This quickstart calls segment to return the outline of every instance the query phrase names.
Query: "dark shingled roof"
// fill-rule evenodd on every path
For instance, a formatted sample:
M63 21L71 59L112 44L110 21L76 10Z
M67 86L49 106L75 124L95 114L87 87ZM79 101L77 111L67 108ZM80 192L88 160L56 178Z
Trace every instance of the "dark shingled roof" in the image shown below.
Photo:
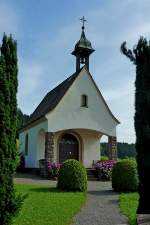
M31 115L29 121L25 126L26 126L35 121L39 119L45 115L47 113L54 109L60 101L65 94L76 78L79 74L81 70L81 68L80 71L77 72L79 73L75 73L73 74L65 80L52 90L48 93L46 95L38 106L35 110Z

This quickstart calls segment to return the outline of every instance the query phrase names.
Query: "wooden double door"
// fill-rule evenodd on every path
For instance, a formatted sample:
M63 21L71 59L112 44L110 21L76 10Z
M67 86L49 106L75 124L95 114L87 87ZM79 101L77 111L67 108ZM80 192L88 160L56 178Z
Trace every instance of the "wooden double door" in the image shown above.
M77 139L74 135L70 134L66 133L68 134L64 134L61 138L59 142L59 162L61 163L68 159L74 159L79 160L79 144Z

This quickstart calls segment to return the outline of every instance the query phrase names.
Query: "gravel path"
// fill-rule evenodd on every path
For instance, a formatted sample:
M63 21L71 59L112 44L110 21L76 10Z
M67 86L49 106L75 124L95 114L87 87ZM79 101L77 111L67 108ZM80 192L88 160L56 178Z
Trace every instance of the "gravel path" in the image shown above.
M25 173L17 173L14 179L15 184L16 183L25 184L41 184L45 185L56 186L56 181L49 180L42 178L42 177L31 174Z
M112 191L111 185L110 182L89 181L88 184L88 192L86 205L81 210L73 219L74 223L71 225L127 225L127 218L119 213L118 202L118 194Z
M90 181L88 183L88 189L86 205L82 208L80 212L74 217L72 225L127 225L127 218L119 213L118 202L118 194L112 191L111 184L110 182ZM56 181L51 181L43 179L38 176L26 174L17 174L15 180L16 183L41 184L45 185L56 186Z

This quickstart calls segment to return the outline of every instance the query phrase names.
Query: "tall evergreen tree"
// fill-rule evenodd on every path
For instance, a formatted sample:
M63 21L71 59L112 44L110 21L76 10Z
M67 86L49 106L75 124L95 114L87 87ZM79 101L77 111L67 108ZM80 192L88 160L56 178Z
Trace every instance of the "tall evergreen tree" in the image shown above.
M135 96L135 121L136 141L137 161L138 165L139 181L140 179L139 188L139 194L140 196L138 210L137 212L141 214L150 214L150 184L149 180L150 172L150 43L148 43L146 39L141 37L136 47L131 51L126 48L126 42L122 43L121 49L122 53L126 55L136 66L136 78L135 85L136 89Z
M14 188L13 179L16 168L17 157L16 142L16 128L17 102L16 98L17 88L17 49L16 42L11 38L13 37L8 37L4 35L1 48L0 57L0 225L6 225L11 224L12 218L18 211L20 207L22 200L20 196L16 196Z

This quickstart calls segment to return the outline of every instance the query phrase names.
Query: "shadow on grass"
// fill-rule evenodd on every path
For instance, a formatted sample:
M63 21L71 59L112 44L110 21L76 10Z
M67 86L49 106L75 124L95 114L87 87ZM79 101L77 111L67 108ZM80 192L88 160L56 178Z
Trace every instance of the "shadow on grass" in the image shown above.
M79 191L68 191L59 189L56 187L43 187L45 186L42 187L30 188L30 191L34 192L43 193L47 193L45 192L49 193L47 192L58 193L65 193L63 194L68 193L79 193Z
M79 191L67 191L59 189L56 187L38 187L34 188L30 188L30 191L35 192L49 192L62 193L66 193L77 192Z
M31 188L30 191L35 192L43 192L41 193L46 192L57 192L55 193L64 192L55 187L37 187L35 188Z

